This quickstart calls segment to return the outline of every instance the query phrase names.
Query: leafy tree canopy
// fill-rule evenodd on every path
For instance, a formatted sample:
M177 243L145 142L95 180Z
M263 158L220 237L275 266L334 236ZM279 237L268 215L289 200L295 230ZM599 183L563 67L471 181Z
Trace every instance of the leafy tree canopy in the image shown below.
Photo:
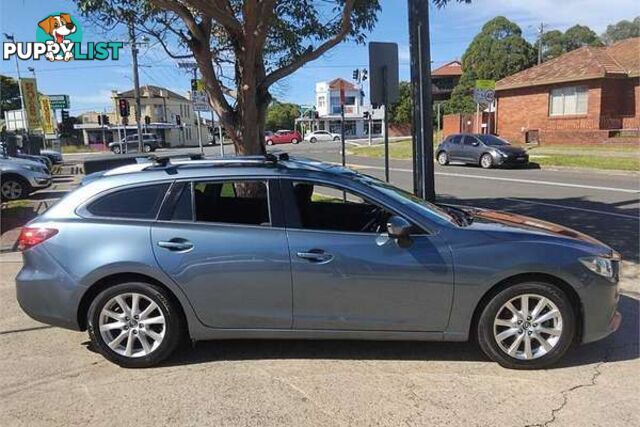
M475 111L475 104L472 98L472 91L477 79L498 80L527 68L535 63L535 49L522 37L522 31L518 25L501 16L499 16L487 22L469 45L462 58L463 74L458 84L454 89L452 97L445 105L445 112L450 113L467 113Z
M610 44L630 38L640 37L640 16L636 16L632 21L624 20L617 22L619 23L608 25L601 38L605 43Z
M280 129L286 129L293 130L295 125L295 119L300 117L300 109L298 105L290 103L282 103L274 100L269 106L267 110L266 125L266 130L276 131Z
M17 80L4 75L0 75L0 118L4 118L4 111L21 109L20 95Z

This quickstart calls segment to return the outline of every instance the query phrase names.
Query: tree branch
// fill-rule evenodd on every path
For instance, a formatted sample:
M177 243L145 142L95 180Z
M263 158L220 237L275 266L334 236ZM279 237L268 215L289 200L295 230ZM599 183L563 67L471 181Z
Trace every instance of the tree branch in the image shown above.
M236 18L228 3L224 0L184 0L194 8L199 10L205 14L212 17L216 21L222 25L229 33L231 35L241 40L243 36L243 31L241 23Z
M353 10L355 0L346 0L342 12L341 25L339 31L331 38L314 50L309 51L296 58L293 62L272 72L266 76L261 85L265 90L277 81L295 72L305 64L318 58L323 54L344 40L351 31L352 26L351 21L351 14Z

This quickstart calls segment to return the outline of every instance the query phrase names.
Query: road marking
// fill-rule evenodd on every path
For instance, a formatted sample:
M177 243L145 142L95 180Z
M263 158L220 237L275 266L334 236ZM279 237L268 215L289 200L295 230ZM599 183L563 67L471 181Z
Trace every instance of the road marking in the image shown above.
M614 192L618 192L635 194L639 194L640 190L587 185L566 183L550 181L532 180L513 178L499 177L485 176L470 174L461 174L441 172L435 172L435 175L442 176L456 177L488 180L512 182L530 184L534 184L554 186L574 188L590 189ZM355 168L367 169L384 170L384 168L376 166L353 164L348 165ZM394 168L390 168L391 171L413 173L413 169Z
M515 202L519 202L536 205L539 205L557 208L574 210L592 213L603 215L614 216L623 218L628 219L640 220L638 216L629 215L625 214L614 213L591 209L575 207L571 206L540 202L535 202L527 200L522 199L508 198L503 199Z

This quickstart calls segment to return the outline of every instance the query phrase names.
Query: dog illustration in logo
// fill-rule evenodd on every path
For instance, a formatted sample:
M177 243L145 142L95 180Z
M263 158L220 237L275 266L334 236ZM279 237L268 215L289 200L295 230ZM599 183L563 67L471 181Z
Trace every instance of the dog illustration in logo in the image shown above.
M73 22L69 14L62 13L62 14L49 16L38 23L39 27L47 34L51 36L53 39L46 42L48 46L56 42L60 46L60 50L63 54L55 56L51 49L52 46L49 46L48 52L45 56L49 61L60 60L68 61L73 59L73 54L70 49L63 49L63 45L69 46L72 42L69 40L65 40L65 37L76 32L77 28Z

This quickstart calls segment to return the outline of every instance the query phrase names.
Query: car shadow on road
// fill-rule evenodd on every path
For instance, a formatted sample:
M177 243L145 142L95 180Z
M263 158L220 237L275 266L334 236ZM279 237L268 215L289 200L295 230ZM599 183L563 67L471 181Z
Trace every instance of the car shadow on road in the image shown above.
M474 362L489 361L474 342L369 341L317 340L219 340L199 342L191 346L186 345L167 361L163 362L162 366L176 366L228 361L308 359L353 360L439 361L462 362ZM554 369L634 359L638 358L639 316L639 300L623 295L618 306L623 318L623 323L618 331L600 342L573 347L559 364L549 367Z

